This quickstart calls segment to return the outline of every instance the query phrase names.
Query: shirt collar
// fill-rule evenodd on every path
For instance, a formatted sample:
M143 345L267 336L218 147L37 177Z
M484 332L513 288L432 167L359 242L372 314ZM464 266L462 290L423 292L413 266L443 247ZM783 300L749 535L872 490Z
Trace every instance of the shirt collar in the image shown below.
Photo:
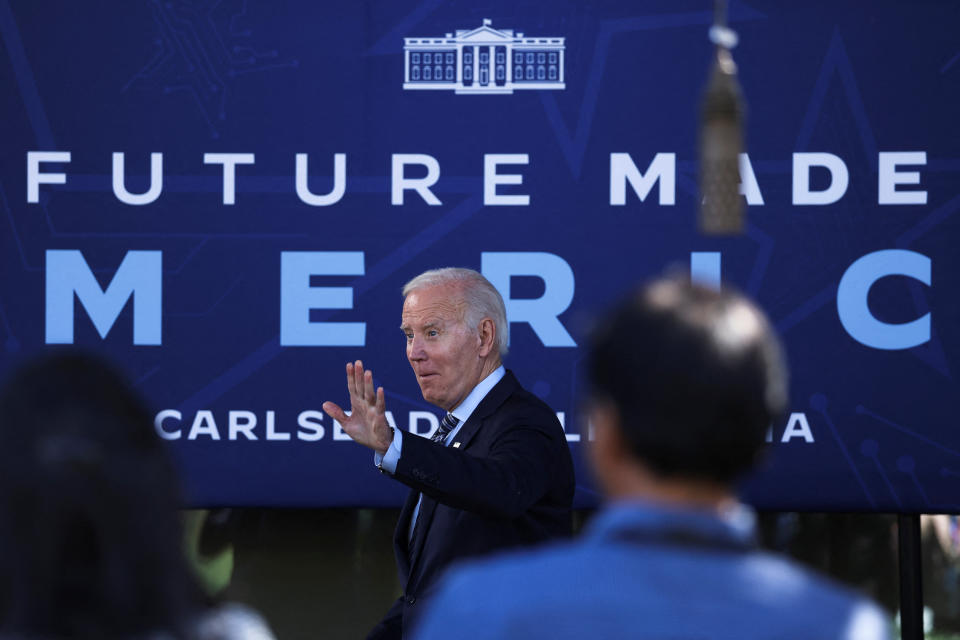
M588 525L586 539L599 543L612 538L629 538L632 533L639 539L655 539L660 535L692 536L707 541L747 546L753 545L756 539L754 511L748 506L738 503L720 512L662 504L645 501L619 501L608 505L599 512Z
M459 420L458 424L462 424L468 420L471 415L480 403L493 388L505 375L505 369L503 365L500 366L479 382L462 402L450 412Z

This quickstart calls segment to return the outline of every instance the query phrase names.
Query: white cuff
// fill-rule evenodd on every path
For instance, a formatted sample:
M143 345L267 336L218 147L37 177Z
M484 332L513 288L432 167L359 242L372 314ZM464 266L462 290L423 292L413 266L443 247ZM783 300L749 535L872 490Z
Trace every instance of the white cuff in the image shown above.
M374 457L375 464L380 470L391 474L395 473L397 463L401 455L402 447L402 437L400 429L394 429L393 440L384 455L375 452Z

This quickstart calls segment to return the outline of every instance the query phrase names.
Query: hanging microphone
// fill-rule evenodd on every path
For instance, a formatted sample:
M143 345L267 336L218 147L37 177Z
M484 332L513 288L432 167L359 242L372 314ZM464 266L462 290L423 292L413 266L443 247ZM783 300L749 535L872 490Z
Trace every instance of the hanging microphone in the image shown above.
M700 159L700 205L698 221L701 232L713 235L727 235L744 233L745 201L739 191L740 180L739 155L743 150L743 123L745 110L731 50L737 43L737 34L726 26L725 0L716 0L715 24L710 29L710 39L716 46L716 53L701 108Z

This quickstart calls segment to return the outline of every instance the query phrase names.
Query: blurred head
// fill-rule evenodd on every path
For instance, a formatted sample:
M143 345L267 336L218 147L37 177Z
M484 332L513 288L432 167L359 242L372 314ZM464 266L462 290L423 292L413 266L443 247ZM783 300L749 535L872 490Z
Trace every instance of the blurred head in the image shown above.
M587 363L593 398L592 419L611 428L600 450L614 442L619 451L602 453L643 468L658 479L683 479L726 487L754 464L772 420L784 410L787 399L786 373L781 347L763 313L742 295L728 289L719 292L690 283L686 278L660 279L633 293L604 318L592 337ZM607 470L596 469L602 483ZM609 463L595 460L595 467Z
M424 399L449 411L462 402L476 384L497 367L506 351L506 317L504 304L499 293L480 273L467 269L448 268L425 272L407 283L403 288L404 300L401 328L406 337L408 359L415 373Z
M157 629L175 629L186 621L196 603L194 587L181 553L182 539L178 519L178 482L165 450L153 429L151 415L127 383L108 366L93 357L65 352L45 357L15 372L0 395L0 618L3 631L65 637L105 637Z

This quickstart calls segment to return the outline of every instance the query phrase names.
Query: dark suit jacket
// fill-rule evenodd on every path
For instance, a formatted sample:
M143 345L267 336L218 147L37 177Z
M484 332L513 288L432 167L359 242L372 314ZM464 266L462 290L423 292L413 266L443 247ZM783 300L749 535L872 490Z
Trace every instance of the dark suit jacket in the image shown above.
M402 451L394 477L412 488L401 513L393 540L403 594L384 619L402 616L403 633L407 637L442 572L454 561L512 547L531 545L554 537L570 535L572 502L575 486L573 466L566 438L554 412L543 402L523 389L509 370L471 414L448 448L416 435L403 434ZM421 491L423 497L416 531L408 549L407 536L411 517ZM396 633L375 633L371 637L395 637Z

